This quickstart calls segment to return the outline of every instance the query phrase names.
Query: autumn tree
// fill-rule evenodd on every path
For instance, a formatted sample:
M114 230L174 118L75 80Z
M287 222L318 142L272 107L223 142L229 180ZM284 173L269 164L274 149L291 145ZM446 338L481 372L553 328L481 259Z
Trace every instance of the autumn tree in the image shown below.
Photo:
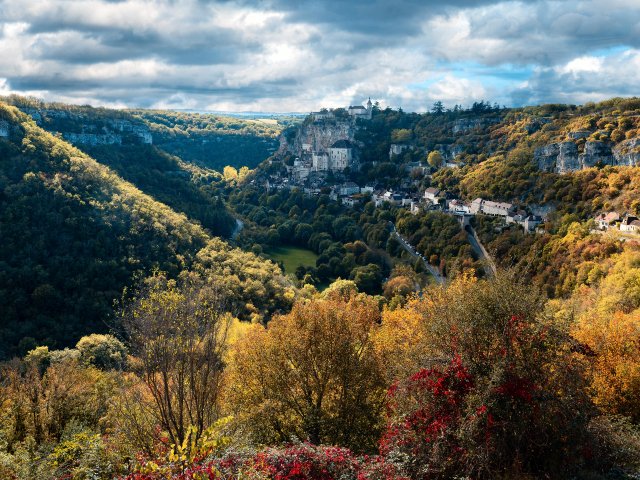
M133 368L144 383L153 400L156 414L162 428L167 431L172 444L181 444L187 436L190 427L195 427L195 439L219 418L220 408L219 404L225 352L228 320L223 314L223 297L213 284L206 284L194 275L183 276L179 282L168 280L163 275L156 275L146 281L138 296L121 311L122 322L128 335L131 350L139 362Z
M231 183L237 181L239 178L239 173L237 169L231 166L228 165L223 168L223 174L224 178L226 181Z
M457 476L476 478L521 478L527 475L567 475L587 458L580 456L587 443L589 421L595 413L585 392L583 361L572 355L570 337L566 328L544 314L545 299L534 289L521 283L511 275L501 274L495 279L481 282L465 275L446 288L436 287L410 302L402 309L386 313L376 340L390 375L400 375L390 395L390 420L383 442L382 453L399 461L405 473L412 478L450 478Z
M435 150L430 152L427 158L428 163L431 167L436 169L440 167L444 162L444 159L442 155L439 151Z
M592 395L596 404L605 414L626 416L636 423L640 423L640 252L630 249L611 258L606 276L600 282L592 282L592 286L583 286L577 290L571 298L560 304L560 315L569 315L571 320L576 316L572 332L576 339L588 348L589 374Z
M229 401L230 407L258 443L275 444L289 441L294 437L318 444L335 444L350 447L358 451L369 451L375 447L381 427L381 415L384 402L384 384L380 362L371 338L372 330L379 319L378 305L370 297L354 294L345 282L345 288L337 288L327 296L295 304L291 313L273 319L266 329L257 324L236 346L233 356Z

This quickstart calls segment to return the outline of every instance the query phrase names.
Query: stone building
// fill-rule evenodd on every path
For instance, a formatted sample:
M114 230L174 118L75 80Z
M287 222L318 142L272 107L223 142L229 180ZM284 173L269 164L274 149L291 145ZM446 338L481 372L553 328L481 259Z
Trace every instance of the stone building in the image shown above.
M328 149L329 159L329 169L333 171L342 171L351 165L353 160L352 147L348 140L338 140Z

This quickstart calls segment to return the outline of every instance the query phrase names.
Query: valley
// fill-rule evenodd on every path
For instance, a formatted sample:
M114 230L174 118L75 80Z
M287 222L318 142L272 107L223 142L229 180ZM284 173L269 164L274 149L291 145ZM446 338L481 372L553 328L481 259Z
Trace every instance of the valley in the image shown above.
M526 456L530 471L546 471L528 451L531 444L527 433L515 442L509 432L521 429L554 439L540 447L554 470L633 468L633 454L622 457L609 434L612 430L632 444L638 416L636 396L637 346L623 340L637 338L640 269L639 176L634 161L640 100L616 99L583 107L549 106L503 109L480 102L470 108L415 114L373 105L314 112L302 119L258 123L209 115L154 111L125 111L46 104L12 96L0 105L0 228L4 245L0 253L1 356L5 361L0 438L8 438L0 471L18 479L17 469L36 464L36 475L77 473L87 461L105 478L157 480L216 469L232 479L283 456L346 469L328 458L335 447L350 466L373 480L381 467L395 480L414 467L400 460L410 447L424 462L464 441L473 449L491 448L493 468L508 469L498 452ZM449 436L423 443L413 432L439 425ZM602 455L594 461L579 454L592 442L602 442ZM226 134L246 156L246 164L229 145L218 148L216 139ZM563 452L576 450L581 465L568 463ZM236 453L229 443L241 442L254 453ZM575 140L577 157L569 157L563 144ZM580 423L557 421L580 411ZM462 456L474 470L486 463ZM183 408L182 421L164 407ZM306 444L287 444L291 437L308 439ZM443 381L449 400L440 402ZM201 407L182 404L204 398ZM496 443L475 442L475 434ZM507 430L496 430L496 417Z

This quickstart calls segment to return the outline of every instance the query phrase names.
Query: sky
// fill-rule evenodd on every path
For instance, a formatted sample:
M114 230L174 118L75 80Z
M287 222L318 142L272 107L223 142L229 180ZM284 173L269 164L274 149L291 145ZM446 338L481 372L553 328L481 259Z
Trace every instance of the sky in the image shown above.
M0 96L14 93L34 96L51 101L119 107L187 109L205 111L306 112L323 108L365 103L368 97L384 106L412 111L426 111L438 100L450 107L484 100L510 106L597 101L615 96L640 96L640 0L531 0L527 1L411 0L0 0Z

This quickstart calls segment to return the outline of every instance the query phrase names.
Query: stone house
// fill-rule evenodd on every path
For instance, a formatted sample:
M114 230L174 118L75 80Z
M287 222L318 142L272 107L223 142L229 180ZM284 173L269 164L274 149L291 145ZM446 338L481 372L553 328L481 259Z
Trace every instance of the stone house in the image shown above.
M640 221L638 217L627 214L623 219L620 225L620 231L624 232L635 233L640 232Z

